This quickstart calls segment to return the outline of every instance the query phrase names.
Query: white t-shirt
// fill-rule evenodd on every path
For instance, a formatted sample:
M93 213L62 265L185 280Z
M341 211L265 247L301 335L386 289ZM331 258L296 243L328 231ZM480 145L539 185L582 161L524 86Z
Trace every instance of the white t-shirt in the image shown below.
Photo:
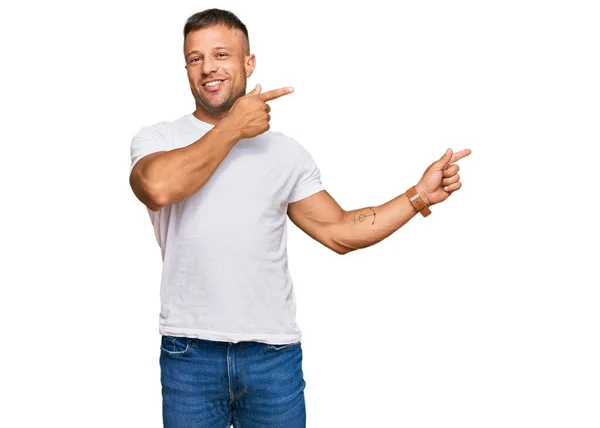
M161 308L159 319L159 332L163 335L182 336L227 342L254 341L272 344L294 343L301 340L301 330L295 321L296 313L295 297L287 260L287 205L323 190L319 169L308 151L293 139L278 132L268 131L256 137L238 141L202 188L185 200L164 207L156 212L148 210L162 254L163 266L160 294ZM131 169L140 158L153 152L184 147L198 140L214 126L196 118L192 113L171 122L161 122L142 128L133 138L131 144Z

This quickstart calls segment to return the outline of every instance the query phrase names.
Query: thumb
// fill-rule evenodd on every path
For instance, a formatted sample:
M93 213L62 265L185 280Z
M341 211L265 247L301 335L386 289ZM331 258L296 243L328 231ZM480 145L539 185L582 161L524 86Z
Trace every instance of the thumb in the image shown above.
M259 84L257 84L255 88L247 95L256 95L260 94L261 90L261 85Z
M435 163L436 169L441 170L443 170L450 162L452 158L453 153L452 149L448 148L442 157Z

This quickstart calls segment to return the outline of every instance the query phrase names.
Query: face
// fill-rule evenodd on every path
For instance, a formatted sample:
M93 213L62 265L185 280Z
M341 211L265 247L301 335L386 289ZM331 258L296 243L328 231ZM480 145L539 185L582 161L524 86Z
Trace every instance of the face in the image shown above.
M239 30L220 25L210 27L190 32L186 37L184 44L184 51L187 73L192 93L196 101L197 113L205 113L209 116L219 118L224 116L238 98L246 93L246 80L251 75L255 65L255 55L245 55L246 40L243 33ZM214 82L207 86L208 82Z

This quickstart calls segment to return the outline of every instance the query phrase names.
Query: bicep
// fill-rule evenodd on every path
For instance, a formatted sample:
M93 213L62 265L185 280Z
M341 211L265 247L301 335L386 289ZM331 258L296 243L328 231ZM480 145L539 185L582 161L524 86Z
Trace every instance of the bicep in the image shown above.
M337 252L345 250L336 240L336 230L343 220L345 212L341 207L331 196L327 191L323 190L296 202L288 204L288 208L287 212L290 219L296 226L317 241L329 248Z

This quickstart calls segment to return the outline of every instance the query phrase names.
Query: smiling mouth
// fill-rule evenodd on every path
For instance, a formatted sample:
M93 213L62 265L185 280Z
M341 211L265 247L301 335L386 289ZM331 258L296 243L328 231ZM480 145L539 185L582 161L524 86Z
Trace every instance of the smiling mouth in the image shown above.
M208 82L202 85L204 87L210 88L212 87L216 87L220 85L224 80L214 80L209 82Z

